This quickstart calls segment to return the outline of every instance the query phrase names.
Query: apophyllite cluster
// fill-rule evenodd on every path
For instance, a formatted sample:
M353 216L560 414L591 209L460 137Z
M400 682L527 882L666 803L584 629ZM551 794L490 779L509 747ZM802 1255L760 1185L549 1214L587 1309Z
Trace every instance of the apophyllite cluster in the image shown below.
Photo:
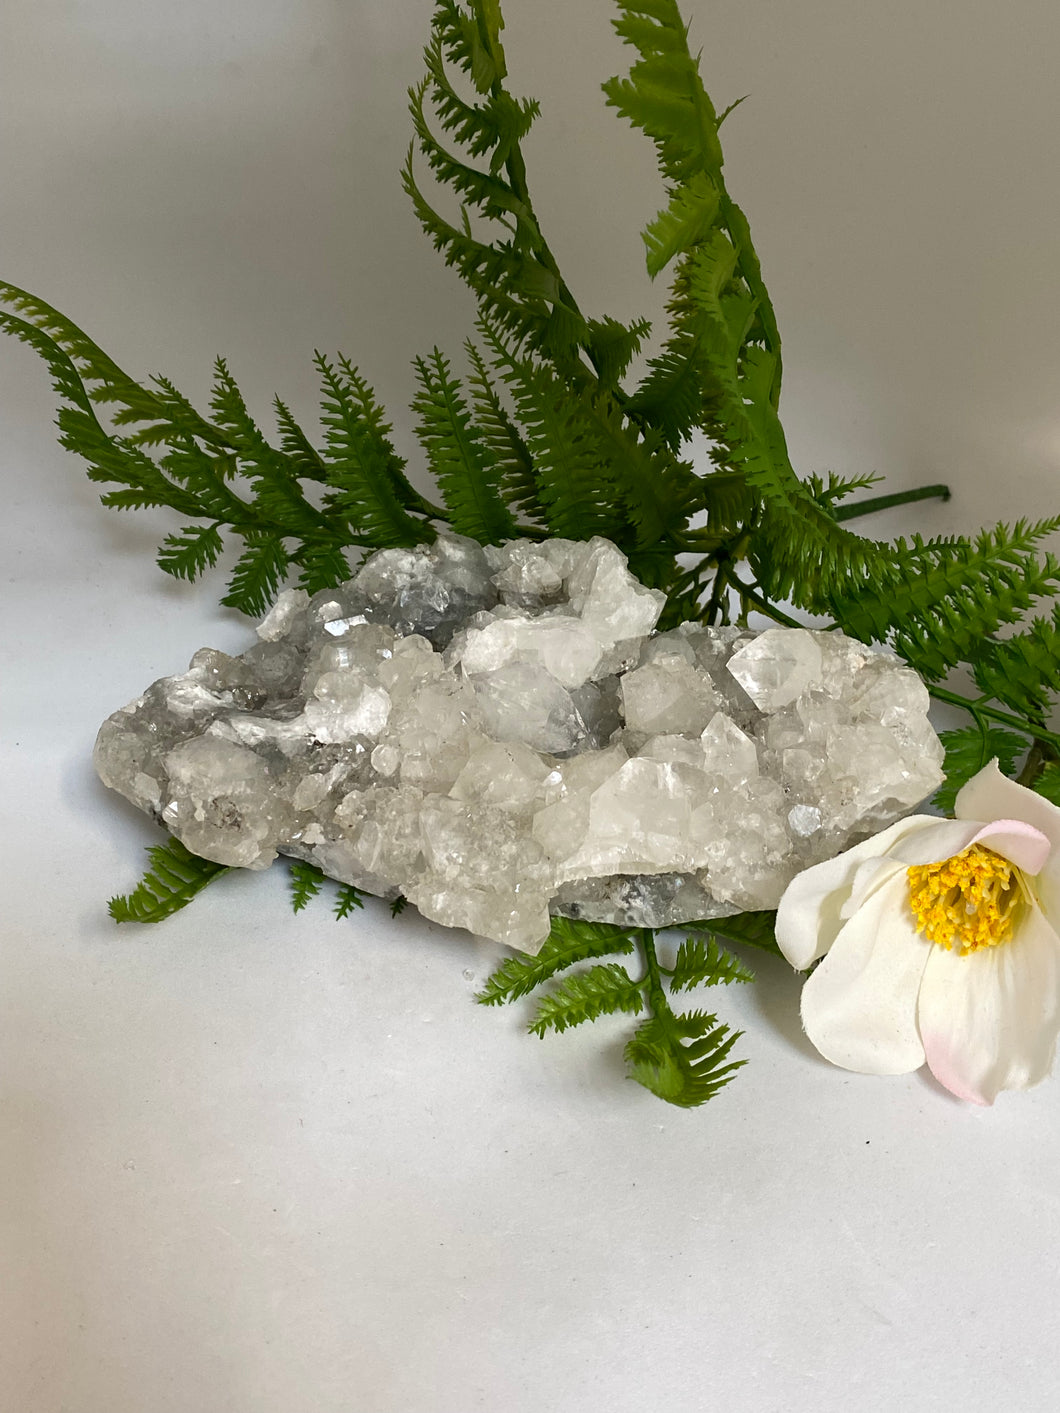
M258 641L239 657L203 648L185 673L163 679L103 724L95 753L101 778L158 819L193 852L223 864L262 868L281 852L313 863L330 876L385 897L403 895L427 917L534 952L549 934L551 914L652 927L775 907L794 876L894 822L940 783L942 749L927 719L928 694L914 671L837 632L700 626L655 631L665 595L638 582L609 541L516 540L494 548L444 533L430 547L376 552L348 584L316 594L284 592L258 630Z

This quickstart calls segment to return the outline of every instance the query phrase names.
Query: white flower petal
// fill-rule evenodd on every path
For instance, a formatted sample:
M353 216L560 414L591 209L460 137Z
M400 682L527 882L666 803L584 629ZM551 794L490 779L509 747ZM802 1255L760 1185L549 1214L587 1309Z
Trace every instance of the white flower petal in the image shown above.
M983 821L1006 819L1022 820L1043 833L1053 846L1050 857L1038 872L1038 890L1044 911L1054 928L1060 927L1060 809L1045 798L1004 776L995 760L980 771L958 793L955 804L955 813L958 819L976 819Z
M1037 907L1027 908L1011 942L964 956L933 946L920 991L919 1022L927 1062L938 1081L960 1098L989 1105L1002 1089L1026 1089L1049 1074L1060 1024L1060 939Z
M1036 875L1045 864L1051 852L1051 844L1047 836L1032 825L1018 819L997 819L983 826L971 842L989 847L1027 873Z
M904 865L885 857L866 860L859 865L852 881L849 895L840 910L840 916L844 922L854 915L868 897L897 873L904 872Z
M978 822L950 820L931 818L927 826L898 840L888 851L889 857L906 865L923 865L943 861L960 853L972 843L983 826Z
M901 1074L920 1068L925 1058L917 1025L917 995L932 946L916 931L908 899L908 883L902 870L869 896L854 916L841 929L826 957L808 979L802 991L802 1019L807 1035L825 1058L842 1067L870 1074Z
M870 860L884 857L891 848L910 835L939 823L934 816L909 816L862 843L797 875L785 892L778 907L775 932L781 952L796 969L803 970L829 950L844 923L843 909L849 898L860 867Z

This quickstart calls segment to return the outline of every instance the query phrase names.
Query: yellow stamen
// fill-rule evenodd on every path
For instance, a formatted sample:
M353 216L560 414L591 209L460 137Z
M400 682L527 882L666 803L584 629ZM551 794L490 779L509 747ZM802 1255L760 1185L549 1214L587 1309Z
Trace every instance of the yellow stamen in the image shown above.
M983 948L1001 945L1012 939L1014 914L1026 888L1022 875L1015 865L985 846L974 844L959 854L941 862L908 867L910 902L918 930L930 941L964 956Z

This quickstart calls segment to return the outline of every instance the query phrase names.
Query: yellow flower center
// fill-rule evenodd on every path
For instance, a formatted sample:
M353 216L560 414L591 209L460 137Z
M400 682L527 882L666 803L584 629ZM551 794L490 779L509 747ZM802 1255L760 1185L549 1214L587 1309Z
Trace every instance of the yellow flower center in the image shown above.
M941 862L908 867L910 903L919 930L928 940L963 956L987 947L1002 945L1012 939L1015 913L1028 888L1018 868L993 850L974 843L959 854Z

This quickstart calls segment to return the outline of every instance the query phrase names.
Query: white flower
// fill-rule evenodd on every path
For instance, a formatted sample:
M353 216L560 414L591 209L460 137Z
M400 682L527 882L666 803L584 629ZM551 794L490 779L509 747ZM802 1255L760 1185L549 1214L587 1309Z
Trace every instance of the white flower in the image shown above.
M911 815L863 843L796 876L780 901L775 935L785 956L799 970L824 957L802 988L803 1027L818 1050L833 1063L864 1074L910 1073L926 1062L939 1082L962 1099L989 1105L1002 1089L1023 1089L1040 1081L1050 1072L1060 1018L1060 808L1002 775L995 760L965 785L956 798L955 819Z

